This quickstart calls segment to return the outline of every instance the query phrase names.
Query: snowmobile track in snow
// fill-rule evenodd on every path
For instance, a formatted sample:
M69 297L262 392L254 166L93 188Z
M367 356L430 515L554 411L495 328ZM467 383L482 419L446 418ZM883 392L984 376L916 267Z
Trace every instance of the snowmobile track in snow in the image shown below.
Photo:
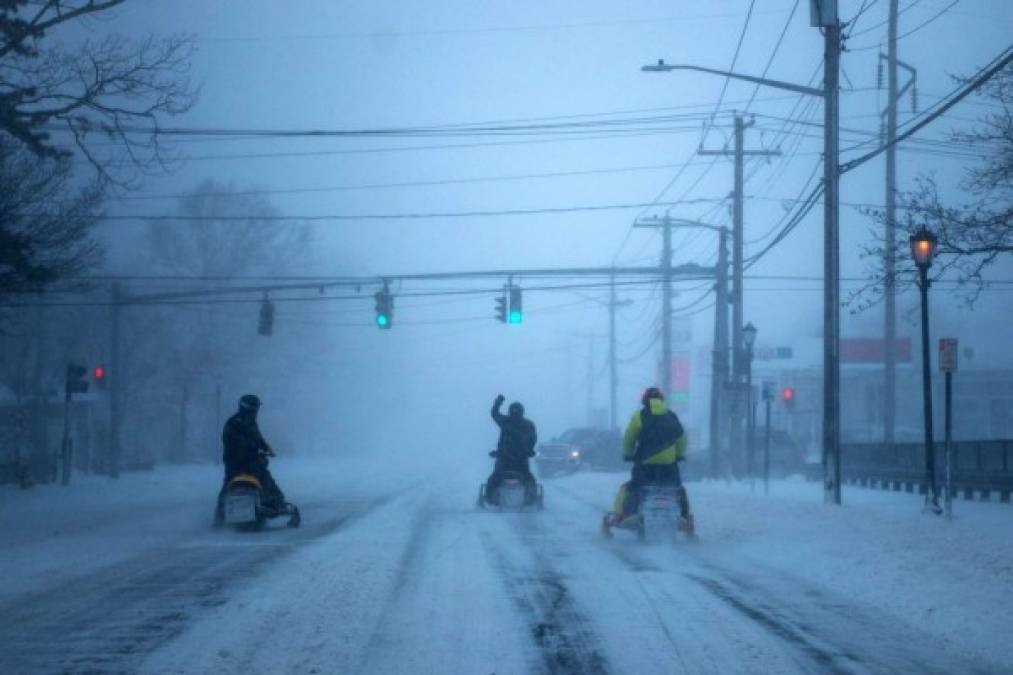
M532 565L524 566L511 559L503 547L484 535L485 544L492 554L497 568L511 598L521 611L529 626L531 636L538 649L541 663L538 671L551 675L581 674L603 675L609 672L606 658L600 651L600 641L595 635L588 621L577 608L574 600L561 575L555 571L542 553L529 544L526 551L533 557Z
M81 578L71 580L46 591L25 595L0 608L0 673L85 673L96 675L133 672L144 656L183 632L197 613L227 603L229 590L239 582L250 579L297 546L328 535L394 499L392 494L380 498L346 504L342 514L300 531L284 530L285 541L265 542L257 539L282 533L264 532L233 536L227 545L204 539L155 550ZM249 546L241 545L244 538L249 538Z
M799 579L754 579L747 582L723 570L715 569L718 577L686 572L686 577L794 648L805 661L799 663L802 672L851 674L866 673L917 673L927 675L945 675L949 673L982 674L998 672L994 666L963 659L919 633L917 629L867 608L834 597L817 588L803 588ZM779 598L763 581L775 583L775 589L787 580L795 587L794 591L805 599Z

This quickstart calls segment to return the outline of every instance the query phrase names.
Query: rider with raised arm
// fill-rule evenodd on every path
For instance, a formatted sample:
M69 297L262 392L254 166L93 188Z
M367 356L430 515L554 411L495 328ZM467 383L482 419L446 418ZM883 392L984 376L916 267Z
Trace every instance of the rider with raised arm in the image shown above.
M500 430L500 434L496 451L492 453L496 460L494 468L486 483L486 500L495 504L498 497L497 490L505 476L505 472L511 471L519 473L524 480L528 502L534 500L537 490L537 484L530 470L529 459L535 455L535 448L537 441L537 432L534 423L524 416L524 406L519 402L512 402L509 406L507 415L502 414L500 409L505 399L503 395L497 395L490 413Z

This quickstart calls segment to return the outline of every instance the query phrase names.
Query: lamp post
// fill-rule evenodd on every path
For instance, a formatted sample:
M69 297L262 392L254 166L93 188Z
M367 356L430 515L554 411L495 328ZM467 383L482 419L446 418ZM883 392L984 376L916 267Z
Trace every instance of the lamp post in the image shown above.
M742 333L745 350L747 421L746 427L747 465L747 472L749 476L751 489L753 485L754 473L753 469L754 449L754 436L755 414L752 398L752 365L754 353L754 346L758 330L750 321L743 329Z
M926 508L937 514L941 512L938 500L935 477L935 458L933 430L930 359L929 352L929 334L928 291L930 284L928 271L932 264L937 242L935 235L923 227L910 237L911 252L919 273L918 287L920 291L921 309L922 360L925 451L926 487Z

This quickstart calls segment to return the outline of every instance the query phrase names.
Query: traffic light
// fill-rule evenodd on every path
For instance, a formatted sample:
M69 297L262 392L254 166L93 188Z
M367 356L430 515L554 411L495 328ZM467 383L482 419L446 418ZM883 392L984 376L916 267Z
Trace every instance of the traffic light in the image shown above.
M522 299L522 292L520 287L511 285L509 289L509 305L508 324L518 324L522 323L523 316Z
M264 336L269 336L273 333L274 310L274 305L265 297L261 304L259 316L258 329L258 334Z
M496 297L494 301L495 305L496 319L503 323L507 323L507 312L508 314L507 306L508 300L505 292L501 295Z
M86 393L89 388L89 384L85 378L88 373L88 368L75 364L68 364L66 374L65 392L69 400L70 395L76 393Z
M393 316L393 298L387 286L386 286L375 294L375 299L376 323L379 328L386 330L391 328Z
M782 399L785 404L785 407L789 410L793 410L796 396L795 393L795 389L791 387L785 387L782 391Z
M108 384L107 371L105 367L101 365L96 365L92 371L92 376L97 387L101 389L106 389Z

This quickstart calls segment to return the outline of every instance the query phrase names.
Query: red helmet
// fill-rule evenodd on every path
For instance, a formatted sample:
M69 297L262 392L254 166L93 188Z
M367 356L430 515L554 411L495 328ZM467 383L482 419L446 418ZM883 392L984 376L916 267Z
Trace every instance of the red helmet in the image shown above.
M650 387L645 389L641 398L641 402L643 405L647 405L650 399L659 399L664 400L664 396L660 389L656 387Z

